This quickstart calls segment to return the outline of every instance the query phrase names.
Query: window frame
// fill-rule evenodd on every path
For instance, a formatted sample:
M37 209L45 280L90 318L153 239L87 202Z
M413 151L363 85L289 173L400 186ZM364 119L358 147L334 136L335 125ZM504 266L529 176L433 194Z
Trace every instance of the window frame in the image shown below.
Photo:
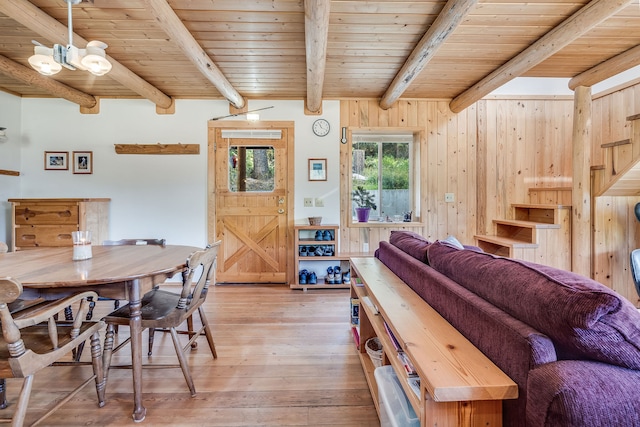
M409 156L409 190L410 198L409 202L412 215L412 219L410 223L402 223L407 224L412 224L421 223L421 185L422 181L421 174L420 165L422 161L421 154L423 135L423 129L418 129L404 128L400 129L396 128L392 129L384 128L349 128L348 137L348 174L345 174L348 180L346 187L348 191L348 199L349 213L347 216L349 226L375 223L384 224L393 224L393 222L387 222L386 218L370 219L368 223L359 223L356 218L352 208L353 176L353 149L354 141L360 138L378 138L379 140L370 142L385 142L384 139L391 139L395 136L399 136L403 138L410 136L412 141L405 141L410 143ZM378 188L382 188L382 178L379 174ZM379 144L379 150L382 150L382 144ZM377 201L380 202L380 196Z

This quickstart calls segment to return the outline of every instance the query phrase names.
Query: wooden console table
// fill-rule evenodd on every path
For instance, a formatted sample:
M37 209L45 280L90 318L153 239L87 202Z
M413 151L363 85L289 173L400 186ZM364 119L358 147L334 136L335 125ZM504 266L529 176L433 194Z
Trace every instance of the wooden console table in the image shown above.
M473 427L502 425L502 400L518 398L517 385L386 266L375 257L350 258L352 279L351 298L359 298L359 352L362 365L378 412L378 389L373 372L374 366L366 352L365 344L368 339L377 336L384 346L383 363L392 365L409 400L420 420L420 426L457 426ZM385 329L385 322L402 349L413 365L420 379L420 396L416 395L409 386L407 374Z

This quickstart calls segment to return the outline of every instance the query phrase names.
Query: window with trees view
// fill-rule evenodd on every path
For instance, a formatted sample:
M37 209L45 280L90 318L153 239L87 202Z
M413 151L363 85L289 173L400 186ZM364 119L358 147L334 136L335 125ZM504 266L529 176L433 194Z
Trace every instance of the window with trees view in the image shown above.
M414 134L391 135L359 134L353 133L352 138L352 174L351 191L361 185L373 195L378 209L371 211L370 218L382 221L398 221L399 218L403 218L405 213L412 212L414 219L417 215L417 182L414 182L414 171L420 170L417 164L419 157L418 153L419 144L414 142ZM353 204L353 209L355 213L355 204Z
M274 172L275 151L273 147L267 147L259 146L255 147L237 146L231 146L229 149L229 190L233 192L266 192L273 191L275 187Z

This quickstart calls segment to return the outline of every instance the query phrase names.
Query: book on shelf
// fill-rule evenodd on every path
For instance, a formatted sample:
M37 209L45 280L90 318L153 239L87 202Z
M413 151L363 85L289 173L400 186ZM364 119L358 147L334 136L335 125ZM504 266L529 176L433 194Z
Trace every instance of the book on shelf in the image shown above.
M420 378L417 376L412 376L407 379L408 383L410 387L414 393L419 399L420 395Z
M415 368L410 360L407 355L403 352L398 352L398 358L402 364L408 376L416 376L417 374Z
M371 300L369 296L365 296L361 299L364 303L375 311L375 314L378 314L379 312L378 308L375 305Z
M393 347L394 345L395 350L399 352L403 351L398 341L389 327L386 321L384 323L384 327L387 333L391 340Z
M357 348L359 348L360 344L360 339L358 330L357 326L352 326L352 332L355 343Z
M360 302L358 298L351 298L351 324L354 325L359 325L359 314Z
M359 277L352 277L351 281L354 286L360 287L364 286L364 285L362 281Z

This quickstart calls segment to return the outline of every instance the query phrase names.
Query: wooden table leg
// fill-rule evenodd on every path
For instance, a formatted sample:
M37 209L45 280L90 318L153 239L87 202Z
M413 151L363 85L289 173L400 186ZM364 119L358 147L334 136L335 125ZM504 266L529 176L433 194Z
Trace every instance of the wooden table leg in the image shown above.
M142 337L141 314L141 292L139 280L135 280L130 283L130 299L129 303L130 309L130 319L129 323L130 327L132 362L132 370L134 398L134 404L133 421L140 422L144 420L146 416L146 409L143 405L142 400Z

